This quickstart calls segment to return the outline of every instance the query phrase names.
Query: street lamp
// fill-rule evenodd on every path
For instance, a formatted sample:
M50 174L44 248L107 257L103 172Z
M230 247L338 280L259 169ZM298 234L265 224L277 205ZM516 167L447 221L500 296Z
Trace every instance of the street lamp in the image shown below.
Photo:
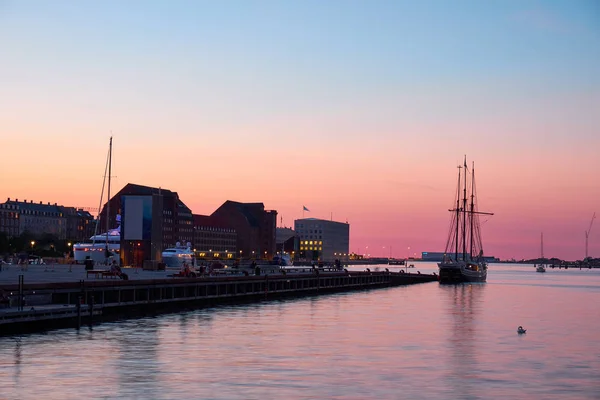
M30 242L31 246L32 251L35 244L35 241L32 240L32 241Z

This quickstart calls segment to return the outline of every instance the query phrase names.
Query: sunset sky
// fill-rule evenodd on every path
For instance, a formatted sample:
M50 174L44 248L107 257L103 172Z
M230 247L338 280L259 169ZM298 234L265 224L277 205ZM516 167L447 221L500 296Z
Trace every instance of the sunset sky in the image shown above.
M569 259L584 258L586 232L593 213L600 212L600 2L595 0L535 1L379 1L375 0L229 1L0 1L0 201L9 197L77 206L98 207L109 137L114 136L113 169L114 193L129 182L174 190L195 213L210 214L225 201L263 202L267 208L277 210L286 227L302 216L303 205L311 210L303 216L350 222L350 251L382 256L396 257L444 250L459 163L464 157L475 162L480 209L496 213L482 225L485 253L503 258L532 258L540 255L540 235L543 231L545 256ZM600 258L600 224L597 219L590 234L589 254Z

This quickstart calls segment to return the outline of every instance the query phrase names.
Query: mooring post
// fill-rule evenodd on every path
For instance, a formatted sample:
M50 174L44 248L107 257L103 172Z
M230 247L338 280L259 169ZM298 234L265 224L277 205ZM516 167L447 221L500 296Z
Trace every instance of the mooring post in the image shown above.
M24 275L20 274L22 275L19 275L18 288L19 295L18 310L21 311L23 310L24 302Z
M89 307L89 325L92 326L93 324L93 317L94 301L94 297L95 296L91 295Z
M81 326L81 311L82 295L78 296L78 299L76 307L77 311L77 329L79 330Z

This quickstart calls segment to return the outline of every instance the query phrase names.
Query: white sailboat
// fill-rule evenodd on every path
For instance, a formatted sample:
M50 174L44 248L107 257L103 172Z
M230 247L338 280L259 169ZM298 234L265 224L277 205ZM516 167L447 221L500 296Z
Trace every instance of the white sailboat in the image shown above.
M106 211L106 232L98 234L98 223L100 215L98 216L94 235L86 242L78 243L74 244L73 248L74 258L77 263L83 263L88 257L96 263L107 263L111 257L117 258L120 250L120 217L118 214L116 219L118 226L112 229L110 227L110 196L111 182L112 160L112 137L110 137L108 154L101 194L99 208L100 211L102 204L105 184L108 182L107 195L108 198Z
M541 233L541 255L542 263L540 264L535 266L536 268L536 272L538 272L542 273L546 272L546 267L544 261L543 242L543 233Z
M479 221L479 215L493 215L493 213L481 212L477 210L474 167L469 172L465 158L464 165L459 167L458 182L455 207L449 210L452 214L450 228L443 261L438 264L439 270L439 283L485 282L487 278L487 263L483 256L483 249L481 237L481 229Z

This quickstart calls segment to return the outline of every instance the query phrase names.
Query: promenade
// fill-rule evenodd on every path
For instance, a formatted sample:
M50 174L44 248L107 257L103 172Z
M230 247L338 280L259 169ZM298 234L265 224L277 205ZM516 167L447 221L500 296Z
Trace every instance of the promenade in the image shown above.
M23 275L25 284L40 283L77 282L83 280L108 280L105 278L97 278L92 275L88 276L84 266L75 264L71 265L65 264L37 265L28 265L23 268L19 265L3 265L0 274L0 287L7 285L13 285L18 284L19 275ZM123 268L123 271L128 275L130 280L140 280L163 279L178 271L149 271L133 268ZM110 269L105 266L98 266L94 269Z

